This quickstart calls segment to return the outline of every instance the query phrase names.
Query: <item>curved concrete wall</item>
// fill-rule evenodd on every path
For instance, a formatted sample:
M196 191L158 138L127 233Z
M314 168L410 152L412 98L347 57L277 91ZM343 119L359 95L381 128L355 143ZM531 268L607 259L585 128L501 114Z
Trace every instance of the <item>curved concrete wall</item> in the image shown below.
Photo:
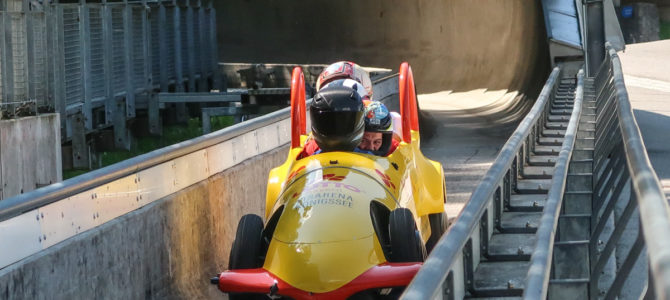
M220 61L229 62L326 63L341 60L352 60L362 65L397 69L401 61L409 61L413 68L419 93L447 90L461 91L479 88L519 90L541 87L548 72L549 57L540 1L524 0L427 0L407 1L403 0L291 1L213 1L217 12L218 32L220 44Z

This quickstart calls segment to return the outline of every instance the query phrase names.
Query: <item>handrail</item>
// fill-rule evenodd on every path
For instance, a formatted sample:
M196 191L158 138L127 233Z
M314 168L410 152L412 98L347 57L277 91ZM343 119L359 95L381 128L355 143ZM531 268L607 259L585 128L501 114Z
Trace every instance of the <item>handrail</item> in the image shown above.
M34 209L68 197L115 180L171 160L203 149L287 118L291 115L289 107L249 120L206 135L147 153L85 174L26 193L9 198L0 201L0 222Z
M517 156L524 140L528 137L531 131L543 113L552 93L561 70L557 66L551 73L535 103L527 115L522 121L503 147L498 156L472 195L455 222L439 241L422 267L402 295L402 299L424 299L431 298L442 290L442 285L457 260L458 256L470 238L486 208L492 199L493 194Z
M619 120L619 126L623 138L627 164L638 201L642 229L647 247L655 295L659 299L667 299L670 295L670 239L665 238L670 230L670 209L655 172L651 164L632 110L624 80L621 64L615 49L607 42L606 46L612 65L612 72L618 104L617 109Z
M531 257L529 270L527 275L523 297L528 300L537 299L545 299L547 295L550 273L551 262L555 235L562 204L569 164L575 143L578 127L581 116L584 82L584 71L580 70L577 77L578 82L576 91L576 95L570 120L566 130L565 137L557 160L552 178L552 182L543 211L539 226L536 233L537 239L536 245Z

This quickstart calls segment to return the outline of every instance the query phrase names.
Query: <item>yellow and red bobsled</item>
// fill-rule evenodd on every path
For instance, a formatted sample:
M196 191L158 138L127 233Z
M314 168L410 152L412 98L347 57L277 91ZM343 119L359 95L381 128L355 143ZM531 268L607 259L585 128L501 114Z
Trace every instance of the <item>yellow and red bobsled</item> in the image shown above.
M406 62L400 66L399 92L402 127L402 140L396 150L386 157L350 152L328 152L297 159L307 138L304 78L300 68L294 68L291 89L291 111L292 133L291 148L286 162L270 172L267 189L265 223L258 215L245 215L240 221L230 256L229 269L213 279L222 292L230 293L231 298L285 297L295 299L343 299L351 297L373 298L396 297L415 275L426 256L446 229L444 174L440 163L425 158L420 150L419 124L415 89L411 69Z

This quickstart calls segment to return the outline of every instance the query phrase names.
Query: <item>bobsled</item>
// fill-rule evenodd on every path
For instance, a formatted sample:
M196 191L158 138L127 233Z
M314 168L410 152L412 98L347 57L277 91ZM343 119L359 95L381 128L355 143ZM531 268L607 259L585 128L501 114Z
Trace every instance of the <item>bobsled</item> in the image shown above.
M446 199L443 169L440 163L426 158L420 150L419 120L414 81L410 65L402 63L399 74L399 92L401 127L399 146L391 153L383 156L353 152L325 152L298 159L308 137L306 125L305 85L302 71L298 67L293 70L291 88L291 142L287 161L270 171L267 187L265 216L245 215L240 219L230 255L229 268L211 280L221 291L229 294L230 299L300 299L397 298L419 269L427 255L445 231L447 218L444 209Z

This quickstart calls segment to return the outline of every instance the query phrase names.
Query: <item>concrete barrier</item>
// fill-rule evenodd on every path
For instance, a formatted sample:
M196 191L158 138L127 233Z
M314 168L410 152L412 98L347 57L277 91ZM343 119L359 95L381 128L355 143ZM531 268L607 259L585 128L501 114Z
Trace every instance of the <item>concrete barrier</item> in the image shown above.
M227 267L229 250L240 217L247 213L264 214L266 179L270 169L282 163L286 158L288 146L282 146L246 161L200 182L67 240L0 270L0 299L148 299L181 298L185 299L221 297L220 291L209 284L209 278Z
M38 116L25 117L0 121L0 200L20 194L26 193L36 189L62 180L60 128L59 114L43 114Z

